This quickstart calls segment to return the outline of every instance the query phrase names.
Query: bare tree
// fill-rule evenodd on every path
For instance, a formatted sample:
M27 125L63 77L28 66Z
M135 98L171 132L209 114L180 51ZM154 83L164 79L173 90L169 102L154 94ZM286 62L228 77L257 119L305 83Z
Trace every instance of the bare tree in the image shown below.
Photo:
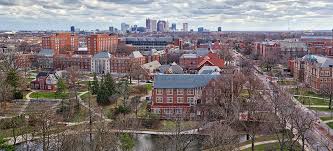
M332 109L332 105L333 91L333 82L331 82L331 83L323 85L323 87L321 87L320 91L323 95L328 96L329 96L329 103L328 108L331 109Z

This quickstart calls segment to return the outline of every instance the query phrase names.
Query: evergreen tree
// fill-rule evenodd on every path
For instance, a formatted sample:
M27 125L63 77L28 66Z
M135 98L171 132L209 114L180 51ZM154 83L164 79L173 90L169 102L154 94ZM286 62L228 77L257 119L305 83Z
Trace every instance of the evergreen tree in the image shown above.
M95 73L94 74L93 81L91 85L91 90L93 95L97 94L98 89L99 91L99 86L97 77Z
M104 79L102 79L99 85L100 86L98 90L97 91L97 95L96 99L98 104L100 104L105 105L109 103L109 97L107 88L105 84Z
M115 83L111 75L108 73L105 77L104 84L107 90L107 95L109 96L113 96L116 92L115 87Z

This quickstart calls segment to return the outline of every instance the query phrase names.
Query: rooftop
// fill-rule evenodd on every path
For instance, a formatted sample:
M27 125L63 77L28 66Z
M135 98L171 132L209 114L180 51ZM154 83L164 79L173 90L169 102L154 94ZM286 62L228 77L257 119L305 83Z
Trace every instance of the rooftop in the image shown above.
M111 58L111 54L109 52L105 51L102 51L98 53L93 56L93 59L102 58Z
M333 67L333 59L322 56L316 55L306 55L301 59L304 60L314 62L321 64L320 65L320 67Z
M221 75L202 74L163 74L159 75L155 75L154 80L154 88L197 88L206 86L211 79L219 77Z

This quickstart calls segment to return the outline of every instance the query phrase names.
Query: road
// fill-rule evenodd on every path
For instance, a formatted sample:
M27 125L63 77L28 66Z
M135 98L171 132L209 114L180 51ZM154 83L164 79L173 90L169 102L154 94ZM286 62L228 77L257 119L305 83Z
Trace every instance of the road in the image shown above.
M332 131L327 125L322 122L319 123L312 127L312 129L311 130L307 132L305 137L308 138L312 138L308 140L305 143L307 147L304 149L309 150L315 150L326 151L333 150L333 135ZM290 94L290 101L292 101L296 104L296 108L299 108L304 116L315 119L319 119L314 113L314 112L310 110L303 105L299 102ZM255 71L255 75L262 81L266 88L264 89L268 89L271 90L272 85L265 74L261 74ZM246 58L240 54L235 52L232 53L234 53L234 57L235 63L233 64L239 65L241 60ZM259 68L255 65L254 64L254 68L258 70ZM288 93L287 89L284 91ZM278 84L274 85L279 87Z

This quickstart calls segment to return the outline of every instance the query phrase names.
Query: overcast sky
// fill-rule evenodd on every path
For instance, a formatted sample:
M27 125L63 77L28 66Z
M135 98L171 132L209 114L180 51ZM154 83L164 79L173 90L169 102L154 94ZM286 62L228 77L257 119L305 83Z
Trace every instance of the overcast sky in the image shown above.
M180 29L183 22L189 22L189 27L195 30L202 26L211 30L217 30L217 26L222 26L224 30L289 30L320 30L333 28L333 0L0 0L0 30L69 30L70 26L73 25L78 28L89 30L94 29L106 30L110 26L120 27L121 22L125 22L131 25L136 24L144 27L146 18L160 19L167 20L171 23L177 23L177 28Z

